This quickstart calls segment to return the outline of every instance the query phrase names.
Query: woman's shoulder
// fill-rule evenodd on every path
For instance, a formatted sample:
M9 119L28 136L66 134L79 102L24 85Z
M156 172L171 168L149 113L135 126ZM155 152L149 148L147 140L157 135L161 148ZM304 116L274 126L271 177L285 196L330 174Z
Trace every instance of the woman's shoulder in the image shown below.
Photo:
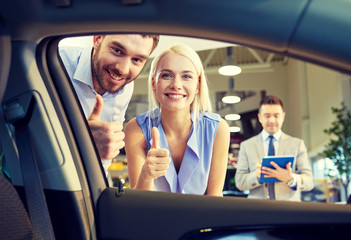
M148 112L144 112L144 113L138 115L134 118L136 122L138 122L140 124L148 120L149 114L150 116L149 112L148 110Z
M204 112L200 113L200 119L204 120L205 121L213 121L220 122L221 120L221 119L220 115L216 113L207 112Z
M153 109L155 110L145 112L137 116L136 115L136 120L139 125L141 126L145 124L149 124L151 119L152 122L158 121L157 120L159 117L159 109Z
M218 126L218 130L221 131L228 131L229 133L229 126L226 120L223 119L220 115L216 113L204 112L202 116L203 117L199 117L204 121L211 122Z
M138 127L140 128L137 122L136 118L131 119L126 125L125 128L125 132L131 132Z

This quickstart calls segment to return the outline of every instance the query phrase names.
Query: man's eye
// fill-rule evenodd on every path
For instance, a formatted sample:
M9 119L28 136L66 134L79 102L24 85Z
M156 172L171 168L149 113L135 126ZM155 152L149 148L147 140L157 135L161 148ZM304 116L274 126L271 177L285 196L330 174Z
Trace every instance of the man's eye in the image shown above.
M142 63L145 61L142 59L138 58L134 58L133 61L137 63Z
M112 48L112 49L116 54L121 55L122 55L122 51L120 49L116 48Z

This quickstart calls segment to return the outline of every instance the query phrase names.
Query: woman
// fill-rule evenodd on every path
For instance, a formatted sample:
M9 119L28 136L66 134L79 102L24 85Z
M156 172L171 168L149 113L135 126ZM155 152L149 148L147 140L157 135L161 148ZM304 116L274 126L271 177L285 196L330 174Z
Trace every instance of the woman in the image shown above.
M200 58L193 49L183 44L175 44L163 52L153 60L148 81L149 89L149 111L134 118L127 125L125 131L125 139L129 179L131 188L182 193L221 196L226 172L230 136L228 124L217 114L211 113L211 105L204 70Z

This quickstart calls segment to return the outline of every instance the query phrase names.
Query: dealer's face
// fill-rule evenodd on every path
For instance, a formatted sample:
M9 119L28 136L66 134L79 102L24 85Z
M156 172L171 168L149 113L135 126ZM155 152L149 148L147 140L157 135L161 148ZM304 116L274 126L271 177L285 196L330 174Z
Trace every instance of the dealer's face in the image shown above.
M263 105L262 105L259 111L258 116L259 121L264 129L271 135L275 134L276 132L280 130L283 124L285 117L285 113L282 108L279 104L265 104Z

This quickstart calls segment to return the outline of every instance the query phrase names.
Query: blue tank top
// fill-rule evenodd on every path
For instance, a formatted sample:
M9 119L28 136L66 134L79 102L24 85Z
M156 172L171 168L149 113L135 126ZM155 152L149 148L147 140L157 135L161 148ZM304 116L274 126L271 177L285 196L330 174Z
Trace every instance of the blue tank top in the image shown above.
M195 129L192 127L183 158L178 174L177 173L172 160L165 176L160 177L154 180L154 191L160 191L202 195L206 192L211 164L212 155L214 142L218 125L220 121L220 115L213 113L200 113L199 119L197 121ZM158 108L150 112L150 111L137 116L136 119L144 134L146 146L146 154L152 145L152 127L155 126L158 128L160 135L160 147L170 150L167 141L165 134L162 127L160 111Z

